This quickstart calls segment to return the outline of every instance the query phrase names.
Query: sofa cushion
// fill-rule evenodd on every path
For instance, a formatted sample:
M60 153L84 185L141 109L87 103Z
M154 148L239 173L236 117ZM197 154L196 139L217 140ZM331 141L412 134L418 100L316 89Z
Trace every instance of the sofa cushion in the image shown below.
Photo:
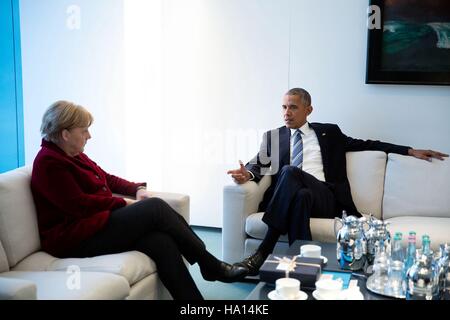
M156 272L156 266L154 262L144 254L138 251L129 251L120 253L98 256L90 258L73 258L59 259L54 257L43 251L39 251L32 254L21 261L12 269L15 271L66 271L69 266L75 265L83 271L108 272L122 276L127 279L129 284L132 285L151 274Z
M262 223L262 218L264 214L264 212L259 212L257 213L251 214L246 218L245 225L245 231L247 235L253 238L259 239L263 239L268 229L268 227L263 221Z
M37 300L98 300L102 299L107 300L124 299L128 296L130 289L128 282L125 278L113 274L97 272L83 272L79 273L79 284L75 273L57 272L31 272L9 271L11 272L2 273L0 277L13 278L21 279L30 281L36 284L37 290Z
M267 232L268 228L266 224L262 221L262 218L264 214L264 212L259 212L250 215L246 218L245 229L246 234L253 238L258 239L264 239L265 235ZM282 235L279 240L280 241L288 242L288 238L287 235Z
M4 173L0 175L0 240L2 243L8 259L10 268L25 257L40 249L40 242L37 221L33 199L30 187L31 171L31 167L27 166Z
M316 241L327 242L336 242L336 236L334 232L334 219L312 218L310 220L310 226L312 235L312 239Z
M383 202L383 219L389 219L394 217L407 216L436 217L445 217L450 218L450 199L449 195L450 185L450 161L447 159L443 161L434 159L430 162L407 156L403 156L395 154L389 154L386 172L385 192Z
M142 253L137 251L130 251L122 253L98 256L90 258L77 258L61 259L55 260L49 268L49 270L58 271L65 271L69 266L74 265L79 266L81 270L86 271L107 272L123 276L127 279L130 285L132 285L149 275L157 271L156 265L149 257Z
M132 285L149 275L156 272L156 266L154 262L143 253L136 251L131 251L115 254L104 255L88 258L71 258L59 259L41 251L31 255L23 260L12 269L15 271L66 271L68 267L76 265L81 271L106 272L123 276Z
M398 232L402 232L403 236L403 244L406 248L407 242L407 234L411 231L416 231L417 247L421 247L421 239L424 234L426 234L430 236L432 250L437 250L440 244L450 243L450 218L421 217L415 216L403 216L401 217L396 217L385 220L390 223L389 228L391 234Z
M1 241L0 242L0 272L10 271L9 270L9 266L5 251L4 250Z
M130 295L125 299L130 300L173 300L173 298L165 287L162 283L157 274L153 274L148 276L135 284L130 289Z
M36 285L32 281L20 279L4 277L1 277L0 273L0 300L35 300L37 296L36 295L37 290Z
M382 214L382 204L387 154L380 151L363 151L361 152L349 152L346 154L347 164L347 173L351 188L352 197L359 212L363 214L371 214L380 219Z
M48 271L51 264L56 260L58 260L58 258L52 256L47 253L42 251L38 251L30 255L22 260L14 266L11 270L14 271Z

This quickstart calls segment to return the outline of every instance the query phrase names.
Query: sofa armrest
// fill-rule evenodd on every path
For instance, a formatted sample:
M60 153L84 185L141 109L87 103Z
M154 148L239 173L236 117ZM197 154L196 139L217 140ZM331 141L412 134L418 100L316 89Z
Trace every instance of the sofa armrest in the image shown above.
M166 202L185 219L188 224L190 223L190 199L188 195L181 194L177 193L162 192L154 191L149 191L152 197L160 198ZM126 198L134 199L133 197L116 194L112 194L115 196Z
M264 176L259 183L251 181L241 185L229 185L224 187L223 192L223 213L222 246L223 260L229 262L236 262L242 260L243 256L246 236L245 229L245 222L248 215L257 212L259 204L262 200L264 193L270 185L271 181L271 176Z
M31 281L21 279L1 277L0 274L0 300L37 300L37 289L35 284Z

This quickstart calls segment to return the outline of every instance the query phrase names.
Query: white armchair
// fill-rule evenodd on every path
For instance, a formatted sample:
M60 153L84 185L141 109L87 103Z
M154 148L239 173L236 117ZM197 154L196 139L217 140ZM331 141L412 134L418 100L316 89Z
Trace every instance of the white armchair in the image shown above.
M143 253L136 251L94 257L90 258L62 259L56 258L40 250L40 243L35 209L30 188L31 165L0 174L0 299L159 299L171 299L170 295L159 279L154 262ZM189 222L189 197L181 194L157 192L153 195L162 198L178 212Z

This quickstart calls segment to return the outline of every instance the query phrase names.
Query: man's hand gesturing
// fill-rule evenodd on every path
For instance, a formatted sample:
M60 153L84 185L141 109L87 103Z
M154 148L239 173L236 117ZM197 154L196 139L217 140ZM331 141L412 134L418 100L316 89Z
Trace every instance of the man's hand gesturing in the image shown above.
M239 161L240 167L239 169L234 170L230 170L226 173L229 174L231 174L231 176L236 183L238 184L242 184L250 180L251 176L250 174L244 166L242 162L243 161Z

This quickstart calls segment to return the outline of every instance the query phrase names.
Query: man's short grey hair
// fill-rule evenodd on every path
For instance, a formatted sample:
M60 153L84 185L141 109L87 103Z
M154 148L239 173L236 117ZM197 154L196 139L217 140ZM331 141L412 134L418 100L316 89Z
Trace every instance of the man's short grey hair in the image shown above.
M62 101L62 100L54 103L47 109L43 116L40 130L44 140L53 142L54 143L58 143L61 133L64 129L68 130L79 127L89 127L93 121L93 116L83 107L68 101Z
M299 96L303 105L308 108L311 104L312 103L310 94L304 89L302 88L293 88L289 90L285 95L292 95Z

